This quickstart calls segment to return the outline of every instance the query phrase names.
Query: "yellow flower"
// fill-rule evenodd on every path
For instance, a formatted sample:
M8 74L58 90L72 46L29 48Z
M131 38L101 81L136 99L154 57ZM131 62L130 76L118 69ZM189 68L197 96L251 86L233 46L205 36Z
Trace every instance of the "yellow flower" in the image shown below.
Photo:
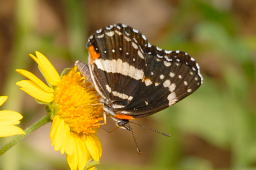
M46 104L50 111L52 121L52 125L50 135L51 142L55 150L67 155L67 161L71 169L72 170L83 170L86 166L88 162L92 160L99 161L102 154L102 149L101 144L96 134L96 130L101 126L103 119L103 105L99 102L100 98L90 82L78 72L76 67L72 68L69 72L61 77L47 58L41 52L35 52L36 55L29 54L37 64L39 69L49 85L47 85L32 73L22 69L18 69L16 71L28 79L17 82L17 85L24 91L40 102Z
M8 110L0 110L0 137L5 137L17 135L24 135L25 133L22 129L16 126L16 125L20 124L20 120L22 119L22 115L19 113L14 111ZM0 96L0 106L1 106L5 103L8 98L7 96Z

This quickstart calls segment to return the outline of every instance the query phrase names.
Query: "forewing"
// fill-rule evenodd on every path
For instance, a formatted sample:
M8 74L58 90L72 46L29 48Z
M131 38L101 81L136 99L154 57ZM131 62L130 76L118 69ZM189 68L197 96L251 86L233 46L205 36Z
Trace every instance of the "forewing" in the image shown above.
M201 84L202 78L199 72L199 67L195 60L185 52L177 51L169 51L163 50L150 44L144 35L137 30L122 24L118 24L116 25L112 25L96 31L89 39L87 46L88 46L90 55L89 60L89 66L92 77L97 90L105 100L107 105L112 108L114 112L124 114L131 115L136 117L145 116L156 112L176 103L196 90Z

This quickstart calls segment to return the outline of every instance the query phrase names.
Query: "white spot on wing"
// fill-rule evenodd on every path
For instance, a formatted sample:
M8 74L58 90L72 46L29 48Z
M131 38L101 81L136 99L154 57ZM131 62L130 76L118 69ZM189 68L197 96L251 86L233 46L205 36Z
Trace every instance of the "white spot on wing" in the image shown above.
M169 54L173 51L168 50L165 50L166 55L167 54Z
M138 49L138 47L136 43L132 42L132 46L136 49Z
M131 100L134 98L131 96L129 96L123 93L120 93L116 91L112 91L112 94L117 97L121 98L122 99Z
M103 38L104 36L104 34L100 34L102 35L98 35L97 38Z
M165 56L165 59L168 61L172 62L173 61L172 58L167 57L169 56Z
M130 101L134 98L131 96L129 96L128 99Z
M160 79L164 79L164 75L162 73L160 76Z
M175 92L173 92L169 94L167 98L169 102L169 106L170 106L176 103L177 101L176 95Z
M169 80L165 80L163 84L164 87L169 87L171 83L171 81Z
M133 32L138 33L139 31L137 29L133 29Z
M126 31L124 33L128 36L130 36L130 33Z
M169 87L169 90L172 92L175 90L176 86L173 82Z
M113 25L110 25L106 27L107 30L111 30L113 27Z
M171 71L169 75L171 76L169 77L174 77L176 75L172 72Z
M111 93L111 91L112 91L110 86L108 85L106 85L106 88L109 93Z
M113 104L112 107L116 109L123 108L126 106L115 104Z
M116 30L115 29L115 33L119 34L117 35L122 35L122 33L120 31Z
M159 54L157 54L158 59L159 58L163 58L164 57Z
M199 71L200 69L200 67L198 63L196 63L196 66Z
M164 60L164 65L167 67L171 66L171 62L165 61Z
M98 29L97 31L96 29L96 33L101 33L102 31L102 29Z
M114 35L114 31L112 31L104 33L108 36L110 36L110 37Z
M144 57L140 50L138 50L138 56L142 59L144 59Z
M145 40L147 40L146 36L143 34L142 33L142 38Z
M146 80L145 78L145 85L148 86L152 84L152 81L151 80L147 78Z
M89 38L89 40L93 39L93 35L92 34Z
M124 35L124 39L128 41L132 41L131 40L129 37L125 36Z
M163 50L161 48L157 47L155 48L159 51Z

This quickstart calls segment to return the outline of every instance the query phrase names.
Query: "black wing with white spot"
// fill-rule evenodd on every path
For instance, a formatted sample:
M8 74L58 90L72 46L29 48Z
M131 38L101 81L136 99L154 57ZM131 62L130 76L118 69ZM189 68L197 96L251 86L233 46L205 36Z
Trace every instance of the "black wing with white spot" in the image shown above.
M87 47L90 49L89 66L92 78L95 86L97 90L105 100L105 104L115 113L130 115L136 117L141 117L152 114L176 103L196 90L202 84L202 77L200 74L198 65L192 57L186 53L181 51L166 51L150 44L145 36L137 30L122 24L118 24L116 25L112 25L96 31L88 40Z

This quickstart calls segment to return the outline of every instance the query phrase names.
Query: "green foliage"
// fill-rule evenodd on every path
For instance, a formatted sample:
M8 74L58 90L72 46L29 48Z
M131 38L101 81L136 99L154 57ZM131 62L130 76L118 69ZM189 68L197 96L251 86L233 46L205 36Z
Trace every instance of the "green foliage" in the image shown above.
M109 163L104 161L98 169L156 169L165 170L169 169L196 170L210 170L216 167L211 161L205 157L186 153L185 141L187 135L192 135L204 141L207 145L230 152L230 162L226 168L232 169L255 168L256 156L256 108L255 104L256 92L256 64L255 60L256 42L256 35L244 36L241 32L242 25L231 11L221 8L206 0L181 0L171 21L165 21L169 31L160 42L161 46L167 49L178 49L187 51L194 56L200 63L205 80L201 88L192 95L172 107L151 117L159 123L158 128L171 132L172 137L166 139L161 136L157 137L153 155L148 165L120 165L119 161ZM36 8L33 1L17 1L17 25L12 54L14 58L12 69L25 65L26 61L26 54L34 50L40 50L47 54L59 56L61 61L73 62L78 59L86 60L84 47L87 31L87 24L83 19L84 15L81 0L71 1L65 0L64 5L64 12L66 20L66 32L69 39L67 47L56 43L53 34L38 34L33 26L34 16L35 11L29 10ZM46 164L42 169L49 168L63 169L68 166L63 164L64 160L53 156L40 154L27 144L21 146L22 156L17 158L13 152L8 158L1 158L0 163L8 161L2 168L8 169L16 165L10 165L12 158L16 159L22 169L38 169L36 164ZM17 78L10 73L10 82L7 82L7 95L16 96L16 89L10 88ZM20 102L16 101L14 107L20 107ZM31 156L35 158L35 163L30 161ZM112 153L104 153L103 157ZM212 155L211 151L205 155ZM197 150L203 150L199 146Z

